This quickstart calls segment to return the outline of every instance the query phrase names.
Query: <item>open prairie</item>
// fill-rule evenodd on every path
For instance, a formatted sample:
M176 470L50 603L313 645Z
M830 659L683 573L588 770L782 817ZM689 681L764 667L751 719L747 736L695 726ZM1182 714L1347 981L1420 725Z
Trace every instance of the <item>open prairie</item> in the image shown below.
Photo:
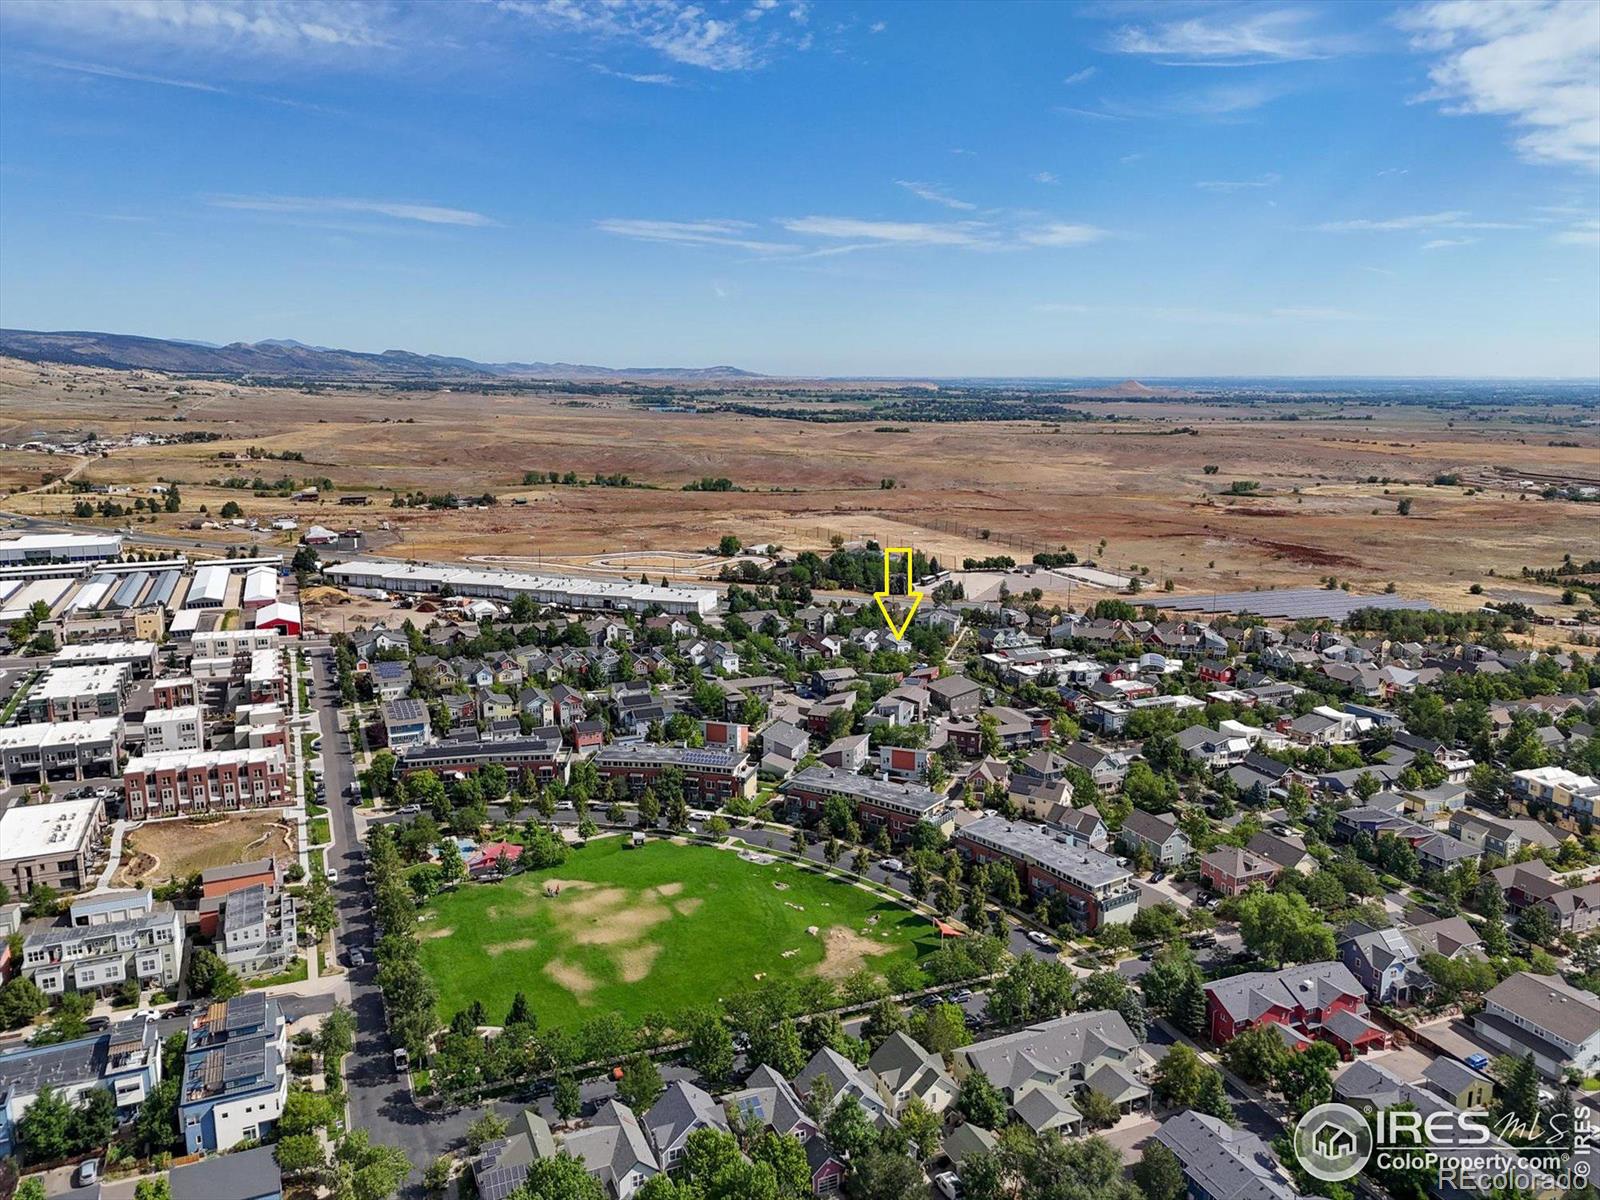
M217 434L219 441L117 448L97 458L0 451L0 485L14 490L82 463L78 479L107 484L180 482L185 512L133 526L137 533L177 534L198 510L236 498L250 517L294 513L302 523L353 524L370 532L374 551L436 560L502 556L603 572L693 575L693 559L630 559L637 552L700 551L730 532L749 544L825 549L833 535L918 547L945 559L1070 548L1111 568L1147 567L1153 587L1170 577L1179 591L1312 583L1330 573L1364 591L1395 583L1404 594L1464 606L1470 585L1594 549L1594 504L1542 499L1530 475L1600 480L1600 433L1591 410L1284 400L1267 404L1145 396L1075 397L1069 404L1087 419L831 424L734 412L662 412L626 396L538 388L502 393L325 386L272 388L0 360L0 442L95 434L103 441L130 434ZM331 479L335 489L373 494L370 508L300 503L209 486L231 475ZM392 492L496 494L492 510L440 511L390 507ZM826 411L839 405L798 384L799 400L770 382L737 395L741 406ZM524 472L553 470L583 479L619 473L649 487L524 486ZM72 503L62 491L8 498L10 512L66 516ZM681 491L700 477L725 477L742 491ZM304 461L246 461L249 448L303 455ZM224 544L243 535L213 531L186 535ZM1227 495L1235 480L1258 484L1249 495Z

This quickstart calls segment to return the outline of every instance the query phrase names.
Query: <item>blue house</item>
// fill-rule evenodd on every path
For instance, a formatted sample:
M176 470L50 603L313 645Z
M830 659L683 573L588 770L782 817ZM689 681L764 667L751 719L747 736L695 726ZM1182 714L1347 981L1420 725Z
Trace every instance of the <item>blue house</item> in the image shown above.
M190 1024L179 1103L179 1121L188 1154L224 1151L241 1142L268 1136L283 1113L288 1087L286 1023L277 1003L258 993L248 993L224 1003L216 1003Z
M1338 949L1340 959L1363 986L1373 1003L1389 1003L1410 999L1413 992L1429 986L1428 978L1421 968L1417 949L1401 930L1391 928L1370 930L1357 926L1361 930L1341 939Z

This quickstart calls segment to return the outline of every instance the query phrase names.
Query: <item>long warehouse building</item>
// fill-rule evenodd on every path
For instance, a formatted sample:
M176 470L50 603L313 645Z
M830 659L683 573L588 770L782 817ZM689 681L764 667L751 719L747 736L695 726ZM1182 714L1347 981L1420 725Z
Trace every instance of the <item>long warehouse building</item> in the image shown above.
M510 602L520 595L528 595L538 603L568 609L592 609L642 612L654 606L667 614L710 614L720 598L714 589L646 584L575 577L553 577L513 572L461 568L435 564L393 563L369 560L358 560L326 568L324 574L349 587L399 592L432 593L449 586L456 595Z
M122 552L123 538L121 534L94 534L48 533L44 534L27 534L0 542L0 565L17 565L58 562L77 563L99 562L118 558Z

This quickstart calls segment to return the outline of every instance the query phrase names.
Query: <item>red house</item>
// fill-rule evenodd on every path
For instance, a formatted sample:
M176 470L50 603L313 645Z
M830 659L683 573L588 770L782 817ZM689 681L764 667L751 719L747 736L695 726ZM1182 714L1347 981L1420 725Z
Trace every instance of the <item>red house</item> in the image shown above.
M1236 675L1235 669L1231 665L1211 660L1201 663L1197 669L1198 676L1201 680L1211 682L1232 683Z
M1215 1044L1222 1045L1247 1029L1264 1022L1280 1026L1286 1043L1297 1050L1318 1039L1335 1045L1345 1059L1388 1045L1385 1031L1370 1021L1365 989L1342 962L1320 962L1269 972L1254 972L1206 983L1208 1033Z
M1254 885L1270 887L1282 870L1279 864L1237 847L1225 846L1212 851L1201 858L1201 877L1218 895L1235 896Z

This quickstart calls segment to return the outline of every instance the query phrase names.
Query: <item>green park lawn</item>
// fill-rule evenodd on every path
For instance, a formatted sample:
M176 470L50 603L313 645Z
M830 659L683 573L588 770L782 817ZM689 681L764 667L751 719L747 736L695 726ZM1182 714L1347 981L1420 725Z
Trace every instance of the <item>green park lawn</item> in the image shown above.
M516 992L524 991L542 1026L573 1026L600 1012L615 1012L631 1020L650 1012L675 1014L689 1007L709 1004L766 981L820 974L839 980L863 967L881 972L897 961L914 961L938 948L938 932L928 919L849 884L811 874L784 862L751 864L730 850L656 840L634 849L622 837L605 837L571 853L564 865L494 883L462 885L431 900L418 927L421 963L437 985L441 1020L481 999L493 1024L503 1020Z

